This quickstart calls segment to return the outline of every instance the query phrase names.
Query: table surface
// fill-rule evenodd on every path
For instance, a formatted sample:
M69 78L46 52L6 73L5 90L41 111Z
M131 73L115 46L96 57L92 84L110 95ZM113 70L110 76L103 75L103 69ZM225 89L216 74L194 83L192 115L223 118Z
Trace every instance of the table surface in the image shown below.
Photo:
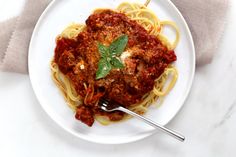
M118 156L129 157L131 156L140 157L144 156L149 157L159 156L168 157L197 157L201 156L208 157L232 157L236 155L236 93L236 44L234 43L236 40L236 22L235 18L236 14L236 1L231 1L229 14L225 32L218 49L215 53L214 59L212 63L206 66L197 69L195 78L191 92L184 106L171 123L167 124L170 128L174 128L186 136L186 141L181 143L163 134L158 134L134 143L119 145L100 145L84 141L73 136L63 130L53 122L43 110L37 100L32 89L28 75L6 73L0 72L0 156L13 157L25 157L32 156L36 157L49 156L58 156L56 157L67 156L71 157L80 156L84 156L88 157L93 156L99 157ZM0 0L0 22L10 17L18 15L22 8L24 0Z

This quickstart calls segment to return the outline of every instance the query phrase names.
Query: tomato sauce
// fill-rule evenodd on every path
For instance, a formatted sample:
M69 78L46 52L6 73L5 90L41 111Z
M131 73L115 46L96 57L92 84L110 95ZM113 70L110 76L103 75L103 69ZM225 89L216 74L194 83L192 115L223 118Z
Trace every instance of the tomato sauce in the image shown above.
M140 25L136 22L130 19L124 14L109 10L106 10L90 15L86 22L86 27L84 31L79 34L76 39L58 38L57 41L55 51L55 61L58 65L62 73L68 76L75 88L78 94L84 98L91 88L85 89L84 84L93 86L94 90L93 97L89 99L87 103L79 107L75 117L90 126L93 124L95 114L108 116L109 119L113 121L117 121L122 119L124 115L122 112L118 112L107 113L99 109L96 102L102 97L107 100L118 103L127 108L136 103L139 103L144 95L152 90L156 79L163 73L166 67L177 59L174 51L166 48L156 36L151 35ZM98 51L98 42L108 46L117 38L124 34L129 36L128 44L125 50L129 55L124 58L123 61L126 68L120 69L114 69L103 79L96 80L96 72L98 68L98 63L101 56Z

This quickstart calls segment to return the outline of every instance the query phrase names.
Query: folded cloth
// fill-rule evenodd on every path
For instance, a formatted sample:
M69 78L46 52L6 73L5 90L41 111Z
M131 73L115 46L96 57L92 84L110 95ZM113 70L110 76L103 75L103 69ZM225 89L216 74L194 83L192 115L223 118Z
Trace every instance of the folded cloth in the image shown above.
M172 0L174 4L178 7L183 15L186 19L189 25L194 39L196 50L197 65L202 66L210 63L219 44L219 41L224 29L224 25L226 21L226 15L228 8L228 0L196 0L192 1L188 0ZM19 17L10 19L1 23L0 24L0 70L9 72L28 73L27 62L28 51L29 43L33 29L39 17L51 0L26 0L26 2L23 10Z
M226 15L228 8L228 0L172 0L181 12L185 18L190 28L194 40L196 52L197 65L200 66L205 65L211 62L213 58L214 54L220 43L220 39L223 34L224 30L224 26L226 22Z
M52 0L26 0L25 5L21 14L17 18L9 19L9 20L2 23L0 23L0 70L4 71L22 73L28 74L27 62L28 50L29 44L34 27L39 17L42 13L43 11L50 2Z

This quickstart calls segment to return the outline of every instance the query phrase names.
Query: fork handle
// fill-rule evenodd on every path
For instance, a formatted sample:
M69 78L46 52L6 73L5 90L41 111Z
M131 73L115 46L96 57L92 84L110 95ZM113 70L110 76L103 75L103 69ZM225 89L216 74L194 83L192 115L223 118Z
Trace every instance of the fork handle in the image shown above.
M157 128L171 136L177 139L182 142L185 140L185 137L182 135L178 133L163 126L151 120L136 113L125 108L120 106L119 108L118 106L118 110L122 111L135 117L142 120L148 124L154 127L155 128Z

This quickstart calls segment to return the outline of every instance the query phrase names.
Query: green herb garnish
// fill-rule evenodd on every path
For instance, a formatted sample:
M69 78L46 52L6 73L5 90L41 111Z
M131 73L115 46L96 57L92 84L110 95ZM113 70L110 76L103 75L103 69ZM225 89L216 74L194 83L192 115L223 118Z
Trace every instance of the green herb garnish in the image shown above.
M101 56L101 58L99 61L98 65L98 69L96 73L96 79L100 79L106 77L112 69L120 69L125 67L118 57L122 54L125 49L128 42L128 36L126 35L122 35L114 41L113 41L109 47L105 46L100 43L98 45L98 49Z

